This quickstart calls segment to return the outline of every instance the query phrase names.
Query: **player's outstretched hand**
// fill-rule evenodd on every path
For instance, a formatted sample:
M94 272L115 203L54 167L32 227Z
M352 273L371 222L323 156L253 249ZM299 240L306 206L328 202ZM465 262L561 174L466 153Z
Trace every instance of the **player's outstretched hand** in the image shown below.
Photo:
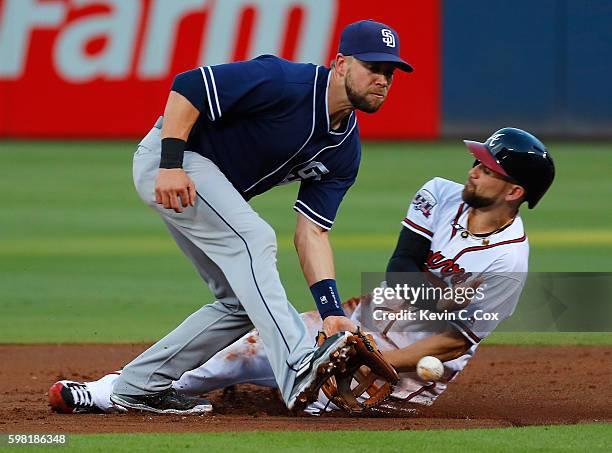
M194 206L196 193L195 184L182 168L166 169L160 169L156 179L155 194L156 203L161 204L167 209L172 209L176 212L181 214L187 206Z
M323 320L323 329L325 333L329 336L341 331L347 331L354 332L357 330L357 326L346 316L329 316Z

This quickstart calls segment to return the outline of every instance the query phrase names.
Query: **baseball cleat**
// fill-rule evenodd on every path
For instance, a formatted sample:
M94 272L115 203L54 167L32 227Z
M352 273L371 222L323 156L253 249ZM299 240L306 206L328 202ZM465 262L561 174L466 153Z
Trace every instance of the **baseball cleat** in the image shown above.
M206 399L181 395L172 387L163 391L149 395L129 395L111 394L110 399L115 405L129 410L133 410L151 412L161 414L199 414L210 413L212 410L212 404Z
M69 414L80 413L97 413L101 412L95 405L91 393L85 384L81 382L63 380L55 383L51 386L48 393L49 403L52 410L59 413Z
M299 410L304 408L310 403L316 400L320 388L329 377L346 371L348 359L356 353L350 339L353 335L349 332L340 332L327 338L315 352L309 362L298 371L293 390L286 406L291 410Z

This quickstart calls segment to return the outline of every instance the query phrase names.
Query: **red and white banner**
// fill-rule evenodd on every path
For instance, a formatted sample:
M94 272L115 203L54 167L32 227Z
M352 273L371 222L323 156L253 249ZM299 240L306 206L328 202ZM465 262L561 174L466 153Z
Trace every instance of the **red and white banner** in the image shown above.
M366 0L0 0L0 137L45 137L102 138L135 137L143 135L161 112L175 74L204 64L208 65L251 58L264 53L272 53L292 60L328 64L335 55L341 30L349 23L366 18L385 22L397 30L401 39L401 55L416 68L413 74L397 73L388 101L377 115L360 115L360 126L364 138L434 138L438 136L440 100L440 0L417 2L391 1L378 5Z

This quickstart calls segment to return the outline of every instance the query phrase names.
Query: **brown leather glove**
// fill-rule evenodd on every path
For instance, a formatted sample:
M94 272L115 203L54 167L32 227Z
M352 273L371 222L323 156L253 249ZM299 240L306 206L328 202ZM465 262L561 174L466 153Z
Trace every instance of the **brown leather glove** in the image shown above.
M375 407L384 401L392 392L393 386L400 380L396 371L383 357L371 335L365 334L358 330L348 339L347 344L352 344L354 352L348 361L346 371L329 378L322 386L323 391L330 401L343 410L351 415L359 415L369 408ZM320 331L317 341L320 345L325 339L325 334Z

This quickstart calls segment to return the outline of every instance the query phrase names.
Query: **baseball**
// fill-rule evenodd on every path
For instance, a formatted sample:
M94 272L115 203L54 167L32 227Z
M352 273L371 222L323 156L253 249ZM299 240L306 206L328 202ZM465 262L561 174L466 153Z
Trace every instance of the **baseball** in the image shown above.
M441 361L435 357L431 356L423 356L418 362L416 368L417 373L420 378L425 381L435 381L439 380L442 376L444 372L444 367Z

